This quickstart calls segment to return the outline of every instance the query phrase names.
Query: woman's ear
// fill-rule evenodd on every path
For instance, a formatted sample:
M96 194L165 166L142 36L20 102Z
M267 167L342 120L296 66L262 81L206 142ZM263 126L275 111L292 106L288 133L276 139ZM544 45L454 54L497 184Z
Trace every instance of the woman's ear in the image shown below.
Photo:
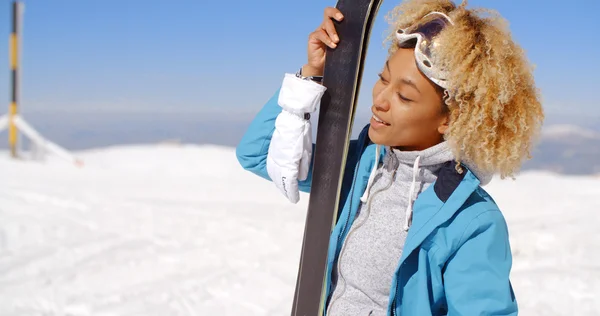
M438 129L438 133L442 135L444 135L447 131L449 127L450 117L450 112L448 106L446 102L449 97L450 97L448 91L445 89L441 90L438 90L442 99L441 110L442 108L441 118L440 125L439 123Z
M440 120L440 124L438 127L438 133L444 135L447 131L449 127L449 123L450 119L449 117L449 113L444 115L443 116L441 122Z

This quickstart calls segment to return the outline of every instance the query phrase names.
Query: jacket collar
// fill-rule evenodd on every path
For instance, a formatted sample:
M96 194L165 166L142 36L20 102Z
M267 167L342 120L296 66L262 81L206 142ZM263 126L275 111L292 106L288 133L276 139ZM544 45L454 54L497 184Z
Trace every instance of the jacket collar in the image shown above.
M455 169L456 161L448 161L441 169L435 182L431 185L416 198L414 205L414 213L411 226L404 247L401 262L429 236L431 232L454 216L461 208L472 194L482 183L476 175L470 168L470 165L460 164L463 170L461 174ZM376 146L368 137L368 126L367 124L361 133L361 137L359 141L364 149L371 146ZM387 151L384 146L380 152L379 161L382 161ZM376 168L371 161L365 171L367 174L371 172L371 168ZM367 183L362 183L363 191ZM375 158L368 154L370 160ZM490 181L486 178L484 184Z
M455 170L455 162L449 162L442 169L436 181L422 193L418 197L415 202L413 220L412 226L409 231L403 251L401 262L415 249L437 228L452 218L463 206L467 200L477 189L481 183L473 172L463 166L464 170L462 175Z

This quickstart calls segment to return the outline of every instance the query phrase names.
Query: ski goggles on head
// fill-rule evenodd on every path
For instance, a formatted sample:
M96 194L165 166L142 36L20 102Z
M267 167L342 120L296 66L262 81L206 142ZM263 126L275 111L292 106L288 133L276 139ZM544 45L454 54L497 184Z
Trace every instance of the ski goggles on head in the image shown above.
M447 88L447 73L436 64L432 55L432 48L436 47L435 37L448 26L453 24L452 20L446 15L440 12L433 11L425 16L415 24L403 29L398 30L396 34L399 47L410 46L408 43L413 43L416 39L415 52L415 56L418 68L431 80L442 88Z

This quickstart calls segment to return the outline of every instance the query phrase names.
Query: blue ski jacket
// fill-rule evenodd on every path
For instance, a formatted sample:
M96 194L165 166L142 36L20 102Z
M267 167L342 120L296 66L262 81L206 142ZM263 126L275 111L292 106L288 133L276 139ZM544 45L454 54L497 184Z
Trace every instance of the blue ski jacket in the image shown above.
M390 290L388 315L518 315L518 307L509 277L512 261L507 225L503 216L494 200L480 187L480 182L473 172L463 165L465 171L460 174L456 171L455 162L449 162L440 172L436 181L418 196L414 203L412 225L409 229L402 256L398 263ZM330 296L332 290L331 279L332 269L336 262L346 235L356 216L375 158L375 145L368 139L368 126L362 130L358 139L351 140L344 175L338 220L330 237L326 276L326 298ZM279 89L254 118L236 149L237 158L242 167L270 181L266 168L266 159L277 116L281 111L278 101ZM307 179L299 182L299 189L304 192L311 192L312 167Z

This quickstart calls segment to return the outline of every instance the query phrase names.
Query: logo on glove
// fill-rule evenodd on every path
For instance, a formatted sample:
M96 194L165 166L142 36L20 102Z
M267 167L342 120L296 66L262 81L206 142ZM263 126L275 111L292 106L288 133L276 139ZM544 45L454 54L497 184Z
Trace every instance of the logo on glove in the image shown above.
M286 182L286 177L282 177L282 186L285 193L287 196L288 192L286 186L285 180Z

